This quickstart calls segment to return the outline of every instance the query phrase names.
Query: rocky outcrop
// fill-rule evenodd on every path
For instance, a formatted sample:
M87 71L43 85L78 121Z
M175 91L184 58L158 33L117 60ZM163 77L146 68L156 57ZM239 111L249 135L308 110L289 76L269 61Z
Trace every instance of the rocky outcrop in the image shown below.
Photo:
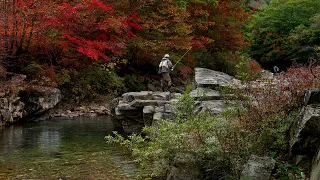
M229 75L222 72L212 70L204 68L195 68L195 84L196 88L201 87L206 87L211 89L215 89L216 87L223 86L232 86L240 83L240 81Z
M37 116L48 110L52 108L61 101L62 96L60 90L56 88L45 87L39 86L32 86L20 91L19 96L21 97L21 101L25 103L25 108L24 108L28 116Z
M22 118L23 118L26 113L25 109L24 111L25 103L21 101L20 97L14 95L12 96L4 97L0 97L0 126L4 126L4 125L12 123L17 121Z
M239 179L246 180L269 180L271 176L271 174L275 166L275 163L276 161L269 157L261 157L253 155L252 155L246 165L245 165L243 170L241 174L241 178Z
M304 106L301 111L300 118L296 123L295 128L295 133L291 142L291 148L293 153L296 154L306 156L313 157L318 150L320 146L320 98L319 100L320 90L318 89L310 89L306 91L304 102Z
M14 91L7 91L1 94L0 99L0 126L10 124L18 121L22 119L27 119L37 117L49 109L53 108L61 99L61 93L59 89L39 86L32 86L34 87L23 88L19 87Z
M291 141L291 150L293 154L302 157L307 157L308 159L312 159L312 165L310 175L310 180L319 180L320 178L320 119L320 89L310 89L306 91L303 104L305 104L301 111L299 119L297 119L296 123L293 127L295 131L294 130L294 135Z
M320 104L311 104L313 105L308 105L304 107L303 106L302 115L302 119L298 122L298 126L292 144L292 152L299 155L305 155L310 157L314 156L320 146Z
M139 92L131 92L123 94L120 98L114 99L111 105L111 114L113 118L114 125L122 128L127 133L131 133L140 132L144 126L149 126L155 123L156 120L159 120L166 116L169 119L172 107L171 103L172 97L179 96L179 94L174 94L167 92L160 92L144 91Z
M112 119L116 127L123 129L125 133L131 133L140 132L144 126L156 126L158 121L163 120L161 119L171 120L175 112L174 105L178 100L181 95L180 93L160 92L143 91L139 92L131 92L123 94L122 96L113 100L110 107ZM195 68L195 76L196 86L194 90L190 92L190 96L194 98L198 107L199 111L208 110L212 115L216 115L224 110L225 106L219 93L215 88L221 86L231 86L237 80L224 73L202 68Z

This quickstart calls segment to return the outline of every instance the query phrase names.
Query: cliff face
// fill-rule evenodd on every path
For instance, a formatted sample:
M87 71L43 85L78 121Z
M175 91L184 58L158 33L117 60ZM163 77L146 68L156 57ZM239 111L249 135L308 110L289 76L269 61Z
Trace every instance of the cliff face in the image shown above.
M25 75L16 74L8 79L1 81L0 96L0 126L7 125L19 121L23 119L31 119L37 117L47 110L54 107L57 103L61 101L61 93L59 89L50 87L36 86L26 86L24 83Z

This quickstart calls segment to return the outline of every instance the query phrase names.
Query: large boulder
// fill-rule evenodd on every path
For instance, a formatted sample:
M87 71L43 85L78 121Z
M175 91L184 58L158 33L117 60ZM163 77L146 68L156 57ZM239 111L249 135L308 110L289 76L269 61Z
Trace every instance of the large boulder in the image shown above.
M157 107L163 107L170 103L171 96L171 92L160 92L144 91L139 92L131 92L123 94L120 98L117 98L113 100L110 107L111 109L112 120L114 124L117 128L122 128L124 132L129 134L133 133L137 133L141 131L144 126L149 126L153 124L154 114L156 113L156 109L160 109Z
M319 104L320 102L320 92L318 88L310 88L312 89L307 89L304 97L303 104L306 105L315 104Z
M221 98L220 94L217 90L213 90L208 88L203 88L199 87L201 88L197 88L193 90L188 94L196 100L202 101L215 100L221 100Z
M61 92L59 89L55 88L39 86L31 86L20 92L19 95L21 97L21 101L25 103L25 108L24 108L28 116L36 116L40 115L44 112L52 108L60 102L62 97Z
M303 157L307 157L309 159L313 159L310 174L310 180L319 180L320 178L320 119L320 89L307 89L305 95L303 102L304 106L301 111L300 116L297 120L293 127L294 129L294 135L291 141L291 150L294 155L298 155Z
M36 86L29 87L24 89L22 86L17 86L17 91L9 91L4 93L0 95L0 124L1 126L9 124L14 123L22 119L28 119L40 116L44 112L54 107L61 99L61 93L59 89L55 88ZM19 77L21 76L16 76Z
M195 83L196 87L208 87L212 89L215 89L216 87L223 86L232 86L239 83L239 80L238 80L231 76L225 73L208 69L204 68L195 68Z
M292 152L299 155L306 155L310 157L313 157L317 151L320 146L320 138L319 140L320 134L320 104L311 104L313 105L308 105L303 108L302 113L302 118L297 124L295 135L291 143Z
M14 96L16 95L11 95L13 96L0 97L0 126L3 126L7 124L13 123L21 119L26 113L24 109L25 105L25 103L21 102L20 97Z
M253 155L249 158L249 159L243 170L241 174L241 178L239 179L246 180L269 180L271 176L271 174L275 166L275 160L269 157L261 157Z

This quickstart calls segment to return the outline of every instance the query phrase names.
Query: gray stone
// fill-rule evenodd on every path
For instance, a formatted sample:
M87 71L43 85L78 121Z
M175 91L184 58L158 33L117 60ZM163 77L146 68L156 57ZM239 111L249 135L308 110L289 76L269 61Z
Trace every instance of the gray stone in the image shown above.
M140 123L135 121L136 120L122 120L121 124L123 129L125 133L131 134L134 133L141 132L141 131L144 126L144 125L141 121Z
M119 105L117 107L118 111L125 111L132 110L136 110L137 108L132 106L132 105L125 103L119 103Z
M193 90L188 94L196 100L220 100L221 98L221 97L218 91L209 89L207 88L198 88L194 90Z
M147 126L151 126L152 124L153 119L153 115L155 108L152 106L145 106L143 109L143 117L144 125Z
M117 107L114 112L116 113L113 115L118 116L122 116L122 114L119 109L118 107Z
M204 111L207 110L209 111L211 115L216 115L224 111L225 107L225 106L222 100L214 100L210 101L205 101L195 102L198 104L200 111Z
M304 99L303 101L304 105L315 104L320 104L320 89L316 88L310 88L312 89L307 89L305 94Z
M145 106L143 109L143 114L153 114L155 110L154 106Z
M170 102L173 106L174 105L178 103L180 101L177 99L171 99Z
M24 110L25 104L19 100L21 98L15 95L10 95L12 96L0 98L0 120L2 125L10 124L15 122L23 118L23 117L26 113Z
M61 101L62 96L60 90L56 88L42 87L35 86L35 87L28 88L20 92L19 94L21 98L21 101L25 103L25 110L28 114L30 116L36 116L52 108Z
M160 106L158 107L159 106L155 107L155 112L157 113L158 112L162 112L160 113L164 112L164 106Z
M165 100L135 100L131 102L130 105L130 106L135 107L153 106L160 106L165 104L169 102Z
M234 78L231 76L222 72L220 72L204 68L195 68L195 82L196 87L206 87L213 88L213 89L219 86L232 86L233 84Z
M152 95L152 99L155 100L162 100L169 101L170 99L170 94L171 96L170 92L154 92Z
M182 98L182 94L180 93L172 93L171 96L171 98L176 99L180 98L181 96Z
M10 111L6 111L2 113L3 121L6 122L13 122L13 120L12 113Z
M132 92L126 93L122 95L122 99L125 101L130 102L137 99L148 100L146 99L151 99L153 92L151 91L142 91L140 92Z
M275 166L275 160L270 157L261 157L253 155L249 158L249 159L244 168L241 174L241 180L269 180L271 176L271 174Z
M169 113L173 113L174 111L174 109L171 104L165 104L164 107L164 112Z
M159 121L163 119L163 113L161 112L158 112L154 113L153 117L153 121Z
M313 157L319 148L320 146L320 138L319 140L320 134L320 105L308 105L303 108L301 112L302 118L297 123L295 131L295 134L291 142L291 149L293 153L300 155L306 155L310 157Z

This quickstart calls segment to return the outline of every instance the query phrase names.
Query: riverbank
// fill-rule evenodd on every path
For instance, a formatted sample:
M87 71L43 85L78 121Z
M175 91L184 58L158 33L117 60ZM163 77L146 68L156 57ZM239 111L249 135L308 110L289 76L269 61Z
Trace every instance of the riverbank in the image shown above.
M72 118L83 117L92 117L104 115L110 115L110 104L111 100L115 98L115 95L110 94L108 95L97 95L93 98L87 100L83 100L83 101L77 104L69 102L62 102L55 107L51 109L42 116L36 120L45 120L58 117Z

